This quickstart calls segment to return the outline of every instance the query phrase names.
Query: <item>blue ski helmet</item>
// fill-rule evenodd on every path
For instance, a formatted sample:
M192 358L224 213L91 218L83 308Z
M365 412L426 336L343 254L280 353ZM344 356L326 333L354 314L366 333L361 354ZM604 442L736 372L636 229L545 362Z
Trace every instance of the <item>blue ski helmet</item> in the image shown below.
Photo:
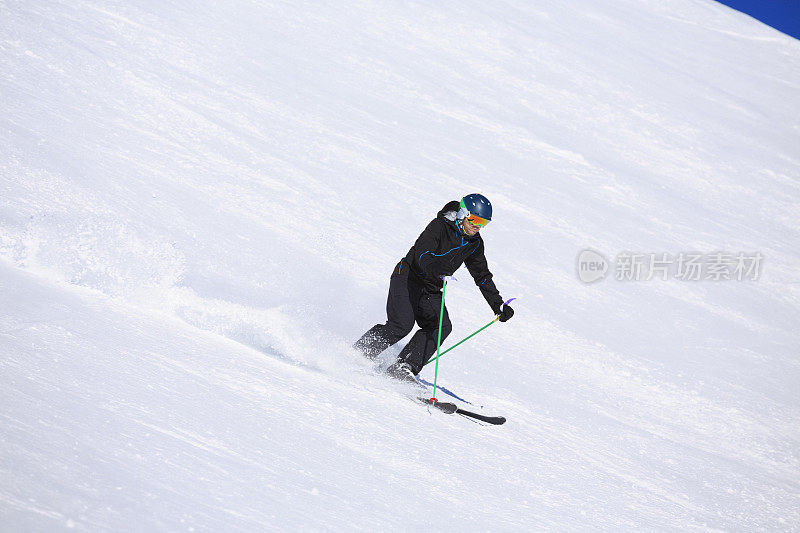
M458 218L461 219L467 216L472 215L485 219L487 222L491 220L492 214L492 206L489 200L481 194L473 193L462 198L460 202L460 209L458 214Z

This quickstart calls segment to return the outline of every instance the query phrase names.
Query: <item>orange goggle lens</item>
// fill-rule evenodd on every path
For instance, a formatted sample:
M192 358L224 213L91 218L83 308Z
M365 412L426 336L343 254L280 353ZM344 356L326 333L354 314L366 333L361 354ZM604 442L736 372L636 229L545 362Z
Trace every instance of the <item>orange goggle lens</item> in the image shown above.
M471 224L480 227L482 227L489 223L489 220L486 219L473 214L469 214L466 218Z

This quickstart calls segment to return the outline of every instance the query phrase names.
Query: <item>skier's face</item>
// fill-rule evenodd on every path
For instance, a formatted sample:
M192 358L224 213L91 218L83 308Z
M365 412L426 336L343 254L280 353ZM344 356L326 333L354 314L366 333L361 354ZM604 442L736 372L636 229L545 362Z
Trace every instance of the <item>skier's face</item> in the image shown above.
M481 228L480 226L472 224L466 217L462 221L462 226L465 233L469 236L473 236L479 232Z

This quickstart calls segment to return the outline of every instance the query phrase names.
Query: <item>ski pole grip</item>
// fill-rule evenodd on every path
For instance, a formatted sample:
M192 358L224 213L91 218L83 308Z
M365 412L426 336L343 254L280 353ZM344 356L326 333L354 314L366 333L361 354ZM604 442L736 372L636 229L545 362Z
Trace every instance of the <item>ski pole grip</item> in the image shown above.
M502 304L500 309L502 310L502 307L507 305L511 302L517 299L518 298L509 298L511 299L507 300ZM495 321L500 318L500 313L496 314L496 318Z

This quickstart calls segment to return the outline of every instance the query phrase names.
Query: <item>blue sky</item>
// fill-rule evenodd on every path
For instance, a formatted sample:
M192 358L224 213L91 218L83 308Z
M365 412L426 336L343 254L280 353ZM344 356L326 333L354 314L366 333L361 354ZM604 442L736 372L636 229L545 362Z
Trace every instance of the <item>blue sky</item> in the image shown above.
M717 0L721 3L745 13L781 31L800 40L800 0Z

